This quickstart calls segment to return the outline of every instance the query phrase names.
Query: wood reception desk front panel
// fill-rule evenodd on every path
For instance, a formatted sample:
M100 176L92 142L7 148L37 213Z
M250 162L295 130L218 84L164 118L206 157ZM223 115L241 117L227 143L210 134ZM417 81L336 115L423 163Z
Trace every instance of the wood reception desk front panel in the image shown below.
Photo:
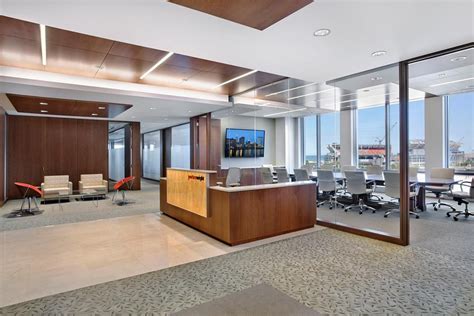
M211 184L211 174L215 177L216 171L196 170L179 169L167 168L167 203L182 209L196 214L203 217L208 217L208 188Z
M252 241L290 232L313 227L316 222L316 184L311 181L294 182L277 184L244 186L232 188L219 187L215 186L208 188L208 216L204 217L175 206L167 202L167 187L171 179L161 179L160 188L160 203L162 212L188 225L228 244L234 245Z

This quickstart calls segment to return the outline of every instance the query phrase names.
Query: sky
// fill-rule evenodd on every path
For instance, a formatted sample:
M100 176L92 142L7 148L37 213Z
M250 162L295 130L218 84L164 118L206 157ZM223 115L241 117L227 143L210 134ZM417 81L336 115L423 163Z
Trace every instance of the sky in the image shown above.
M448 132L450 140L458 141L460 140L464 143L460 149L469 152L474 152L474 92L448 96ZM357 135L359 144L378 144L381 138L384 145L385 127L385 110L384 106L358 110L358 124ZM334 142L339 143L340 134L339 118L338 120L339 112L321 115L321 125L322 135L321 140L322 152L323 156L326 152L327 144ZM409 139L424 139L425 120L424 113L424 100L410 102L409 107ZM316 119L314 115L310 117L305 117L305 151L307 155L316 155ZM391 104L390 109L391 143L393 153L399 153L399 104Z

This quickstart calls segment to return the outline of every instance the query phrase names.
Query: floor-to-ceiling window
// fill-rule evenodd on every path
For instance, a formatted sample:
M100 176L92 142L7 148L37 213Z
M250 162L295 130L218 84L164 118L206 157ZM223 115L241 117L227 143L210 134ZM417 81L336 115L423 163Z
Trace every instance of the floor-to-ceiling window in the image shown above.
M303 129L304 129L303 133L304 137L303 142L304 156L303 163L317 163L317 135L318 137L317 128L317 116L313 115L311 116L307 116L303 118Z
M156 180L160 180L161 166L161 131L153 131L155 132L144 133L143 136L142 149L143 177L150 179Z
M370 165L376 165L385 166L386 158L386 140L385 111L385 106L376 106L374 107L358 109L357 118L357 134L358 152L357 159L359 168L365 168Z
M446 97L447 112L447 139L448 143L446 147L448 151L448 157L447 162L448 166L460 171L472 170L474 167L474 92L465 93L453 94Z
M340 112L329 113L320 115L320 142L321 146L320 151L320 155L321 159L320 164L321 166L328 165L333 165L339 168L340 147L341 149L340 138Z
M178 126L172 127L171 134L171 167L176 168L190 168L190 124L184 124Z

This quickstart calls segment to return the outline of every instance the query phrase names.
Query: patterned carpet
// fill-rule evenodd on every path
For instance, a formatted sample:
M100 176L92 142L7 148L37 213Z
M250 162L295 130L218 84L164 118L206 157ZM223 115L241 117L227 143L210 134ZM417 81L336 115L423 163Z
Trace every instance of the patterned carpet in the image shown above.
M327 229L316 232L230 254L103 284L93 286L6 307L0 310L0 314L16 313L21 315L40 314L142 314L146 313L167 314L186 309L262 283L266 283L303 304L323 314L336 315L345 314L358 315L362 314L379 315L474 315L474 275L471 271L474 263L470 258L454 258L416 246L402 247L332 230Z
M112 201L113 192L109 192L107 199L100 200L97 208L92 201L77 201L58 204L54 203L45 205L40 205L40 209L44 210L44 213L40 215L17 218L5 218L4 215L20 208L22 200L12 200L7 202L0 210L0 231L4 231L63 224L126 216L159 212L159 184L156 182L142 179L141 183L142 189L139 191L129 191L126 193L127 199L134 203L122 206L115 205Z

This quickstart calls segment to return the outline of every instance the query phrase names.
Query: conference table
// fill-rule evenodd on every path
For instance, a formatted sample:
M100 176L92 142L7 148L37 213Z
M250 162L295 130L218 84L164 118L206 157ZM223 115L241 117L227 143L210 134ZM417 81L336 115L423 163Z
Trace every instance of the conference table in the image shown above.
M426 211L426 186L450 186L456 184L460 182L460 180L438 178L430 177L423 174L418 174L417 177L409 177L409 184L418 186L418 192L416 202L416 208L422 211ZM366 174L366 180L368 183L373 182L379 184L384 182L385 180L383 175L371 174ZM343 172L333 172L336 181L345 181L346 178ZM317 172L313 172L309 175L310 179L317 180Z

